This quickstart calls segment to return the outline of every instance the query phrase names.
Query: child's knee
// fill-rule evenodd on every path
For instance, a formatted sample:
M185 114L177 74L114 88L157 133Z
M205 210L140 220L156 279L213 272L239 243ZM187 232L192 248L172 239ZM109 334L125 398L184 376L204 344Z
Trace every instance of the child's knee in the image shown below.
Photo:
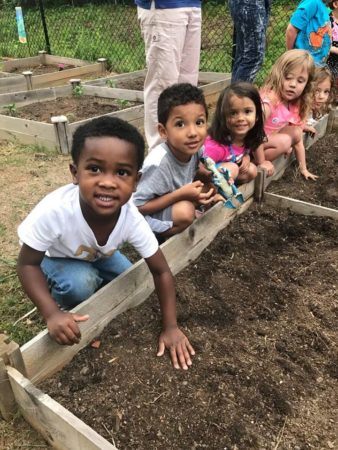
M174 225L180 227L182 230L186 228L190 225L191 225L194 220L195 216L195 207L192 202L186 201L182 201L173 205L173 211L172 209L173 219Z
M98 275L96 269L91 271L86 271L80 274L78 272L75 276L64 279L60 284L54 284L51 288L52 297L62 306L68 309L72 308L86 300L99 289L103 280Z

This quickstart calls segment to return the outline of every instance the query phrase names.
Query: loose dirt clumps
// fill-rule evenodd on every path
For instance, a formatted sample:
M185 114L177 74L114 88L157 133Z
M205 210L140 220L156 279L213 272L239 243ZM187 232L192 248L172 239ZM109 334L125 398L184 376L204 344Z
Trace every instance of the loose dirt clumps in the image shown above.
M48 73L51 73L63 70L72 69L76 67L74 65L64 64L49 64L45 65L41 64L42 65L35 66L31 68L23 68L21 67L17 68L13 68L10 73L20 73L20 74L24 71L30 71L35 75L40 75Z
M15 116L21 118L43 122L50 122L50 118L53 116L64 115L68 117L69 122L73 122L110 113L138 105L140 103L124 100L105 98L83 95L77 96L60 97L55 100L40 102L16 108L15 111ZM3 114L9 114L9 112L3 112Z
M337 133L333 133L316 142L316 143L306 151L307 165L310 171L320 177L315 181L305 180L297 169L296 164L287 169L282 178L278 181L271 184L268 190L270 192L332 208L338 208L338 187L337 183L338 175L337 169L338 159L338 142Z
M187 372L173 370L168 357L156 358L156 347L160 326L159 303L154 294L141 306L116 318L100 337L100 349L86 348L55 378L47 381L40 387L120 449L191 449L266 450L270 449L299 450L336 448L335 435L335 415L337 411L337 340L335 324L337 311L335 296L337 277L337 224L332 219L300 216L286 211L279 212L265 206L253 208L224 229L198 259L176 277L179 324L188 335L196 351L192 366Z

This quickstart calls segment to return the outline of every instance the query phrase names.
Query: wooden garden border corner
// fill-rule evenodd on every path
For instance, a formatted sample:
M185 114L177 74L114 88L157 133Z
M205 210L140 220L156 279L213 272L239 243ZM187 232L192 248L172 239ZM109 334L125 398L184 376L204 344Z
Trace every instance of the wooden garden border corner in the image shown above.
M109 442L58 403L35 387L33 383L38 383L62 368L85 346L104 329L111 320L124 311L143 302L154 290L153 281L144 261L140 260L124 273L96 293L86 301L74 309L77 313L90 314L90 320L81 324L82 339L80 343L71 347L61 346L51 340L47 332L43 331L19 349L14 345L17 357L16 361L1 357L7 352L0 353L0 374L2 381L6 377L6 388L11 396L4 398L3 390L0 386L0 394L2 402L7 401L8 407L13 407L13 400L25 418L54 448L68 450L117 450L114 444ZM289 199L264 192L270 182L280 178L290 162L282 156L275 163L275 173L272 178L260 177L255 185L253 181L240 187L245 201L237 210L225 209L222 204L218 203L182 233L171 238L161 246L173 273L176 274L198 257L220 231L224 228L239 214L243 213L252 205L254 192L262 193L267 203L276 206L286 207L298 212L332 217L338 221L338 211ZM324 120L317 125L319 131L326 127L327 121ZM26 370L27 377L23 376ZM179 255L176 248L180 249Z

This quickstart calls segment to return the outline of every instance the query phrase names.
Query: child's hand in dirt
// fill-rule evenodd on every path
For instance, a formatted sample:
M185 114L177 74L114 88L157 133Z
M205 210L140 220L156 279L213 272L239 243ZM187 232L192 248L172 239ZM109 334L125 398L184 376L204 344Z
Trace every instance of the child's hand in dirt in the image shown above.
M259 167L267 171L267 175L270 176L272 176L274 174L275 170L274 165L273 166L272 162L265 160L261 165L260 163Z
M202 189L204 185L201 181L198 180L191 183L185 185L178 189L177 192L179 193L180 199L181 200L187 200L193 202L197 202L199 201L199 197L202 191Z
M248 155L244 155L242 159L241 166L240 164L239 170L239 174L246 174L248 172L250 165L250 156Z
M174 326L163 330L159 338L159 344L157 356L162 356L166 348L169 350L170 355L173 366L177 369L181 368L186 370L192 365L191 356L195 355L195 352L189 341L183 332L176 326Z
M79 343L81 338L81 333L77 323L88 320L89 316L87 315L83 315L73 314L68 312L58 311L50 316L47 320L47 325L49 333L54 340L58 343L62 345L71 345Z
M301 174L303 175L306 180L310 179L314 181L320 177L318 176L313 174L306 169L300 169Z

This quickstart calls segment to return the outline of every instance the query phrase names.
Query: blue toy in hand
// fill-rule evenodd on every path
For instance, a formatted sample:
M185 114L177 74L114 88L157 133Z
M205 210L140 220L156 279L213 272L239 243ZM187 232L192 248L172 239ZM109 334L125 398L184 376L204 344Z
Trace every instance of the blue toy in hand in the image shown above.
M236 207L233 202L234 198L240 204L244 203L244 199L242 194L238 190L234 183L230 184L229 179L231 178L229 170L225 168L218 169L215 163L212 158L208 157L201 157L200 159L203 164L208 171L212 172L214 185L217 187L219 193L225 200L223 205L229 208L235 209Z

